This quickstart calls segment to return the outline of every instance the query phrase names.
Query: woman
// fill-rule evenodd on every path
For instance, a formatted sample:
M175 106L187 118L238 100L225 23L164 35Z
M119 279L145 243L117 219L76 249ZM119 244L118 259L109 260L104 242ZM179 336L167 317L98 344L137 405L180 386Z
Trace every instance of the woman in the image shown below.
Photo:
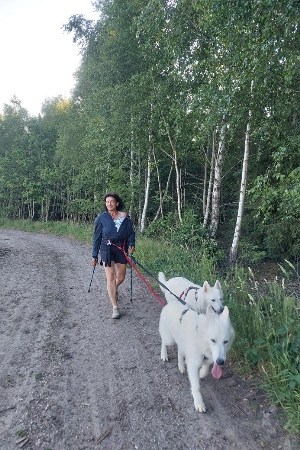
M98 215L95 221L95 225L93 241L92 260L93 267L95 267L98 261L98 254L100 250L100 264L104 266L107 284L107 290L113 309L112 318L117 320L120 316L117 302L118 300L118 294L117 290L120 285L125 279L127 261L124 253L132 254L135 250L135 233L132 222L127 213L123 211L124 204L120 196L115 193L107 193L104 197L104 211Z

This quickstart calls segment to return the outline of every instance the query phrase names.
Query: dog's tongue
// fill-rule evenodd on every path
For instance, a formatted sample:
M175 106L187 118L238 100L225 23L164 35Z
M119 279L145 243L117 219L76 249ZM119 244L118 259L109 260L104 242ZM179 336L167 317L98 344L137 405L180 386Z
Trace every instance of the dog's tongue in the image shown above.
M222 370L221 366L217 365L219 364L214 363L211 373L212 375L215 379L219 379L222 375Z

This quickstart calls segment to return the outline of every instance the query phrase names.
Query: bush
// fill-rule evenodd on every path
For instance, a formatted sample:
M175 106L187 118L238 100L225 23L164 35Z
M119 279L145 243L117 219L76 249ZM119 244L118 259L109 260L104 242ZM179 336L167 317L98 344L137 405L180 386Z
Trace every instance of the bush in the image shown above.
M157 220L149 225L144 234L146 237L155 238L159 235L159 239L173 246L181 247L187 250L196 249L201 251L205 251L207 255L219 259L222 255L216 240L210 238L206 229L201 224L198 216L193 211L189 210L184 213L182 223L179 222L178 218L175 214L170 213L163 218Z

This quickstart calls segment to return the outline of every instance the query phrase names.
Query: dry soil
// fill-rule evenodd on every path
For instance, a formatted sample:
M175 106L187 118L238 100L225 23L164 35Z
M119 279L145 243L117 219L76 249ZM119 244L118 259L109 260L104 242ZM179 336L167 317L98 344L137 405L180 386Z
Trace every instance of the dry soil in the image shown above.
M169 363L160 362L160 343L158 324L161 306L135 274L133 278L133 302L130 301L130 269L120 291L120 309L123 316L118 320L112 320L102 268L96 268L90 294L88 289L92 273L90 262L90 248L73 240L49 235L23 232L1 229L0 235L0 449L55 450L111 449L115 450L152 449L180 450L231 449L276 449L293 450L299 447L295 439L285 433L280 423L278 410L268 404L263 395L252 383L238 378L229 362L221 380L214 380L210 375L202 383L202 394L208 410L205 414L198 413L194 408L187 376L179 373L175 348L171 350Z

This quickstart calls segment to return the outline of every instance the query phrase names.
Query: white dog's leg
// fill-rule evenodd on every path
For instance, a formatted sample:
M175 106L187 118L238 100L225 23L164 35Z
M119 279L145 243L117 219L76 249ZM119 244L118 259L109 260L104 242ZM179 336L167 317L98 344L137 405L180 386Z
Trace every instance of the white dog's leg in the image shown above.
M179 350L179 347L178 350L178 367L180 372L183 373L185 372L184 355L184 353Z
M192 394L194 400L194 404L197 411L201 412L205 412L206 411L206 407L203 401L203 399L200 390L199 368L195 366L187 364L188 374L190 382Z
M162 340L161 347L161 360L164 361L168 361L168 357L167 346L165 345L163 341Z
M203 363L200 369L199 373L200 379L202 379L206 377L208 375L209 371L210 364L208 362L208 364L204 362Z

